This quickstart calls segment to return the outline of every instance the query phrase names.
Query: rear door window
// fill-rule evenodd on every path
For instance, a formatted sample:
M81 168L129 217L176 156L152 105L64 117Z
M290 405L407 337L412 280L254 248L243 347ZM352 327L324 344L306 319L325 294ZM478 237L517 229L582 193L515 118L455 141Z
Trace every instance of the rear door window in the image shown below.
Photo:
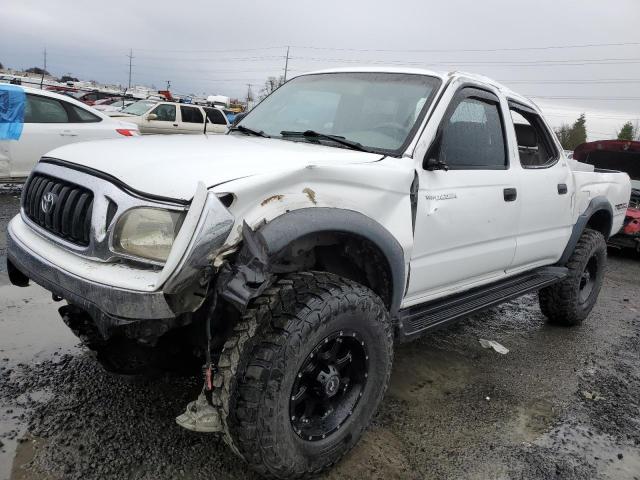
M196 107L180 106L181 114L183 123L194 123L201 124L204 122L204 118L200 109Z
M227 123L223 112L217 109L213 108L205 108L206 113L208 118L211 123L218 125L227 125Z
M28 93L25 108L24 123L69 123L69 116L61 101L56 99L29 94Z
M554 165L559 158L559 153L551 138L551 134L545 126L540 116L531 109L513 102L509 102L510 110L518 145L519 156L522 167L527 169L536 168L544 168Z

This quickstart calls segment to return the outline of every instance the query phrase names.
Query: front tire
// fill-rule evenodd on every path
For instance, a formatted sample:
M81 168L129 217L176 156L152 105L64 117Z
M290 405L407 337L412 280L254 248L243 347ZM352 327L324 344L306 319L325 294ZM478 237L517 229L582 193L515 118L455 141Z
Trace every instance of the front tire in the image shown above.
M333 465L356 444L376 410L387 388L393 356L393 335L388 313L380 298L364 286L332 274L316 272L288 274L253 302L225 345L218 363L219 371L214 392L215 400L221 408L226 441L256 472L271 478L298 478L319 472Z
M603 282L606 265L607 255L606 241L600 232L590 229L585 229L566 265L569 271L568 275L565 279L558 283L540 290L539 295L540 308L549 321L556 324L568 326L578 325L587 317L595 304Z

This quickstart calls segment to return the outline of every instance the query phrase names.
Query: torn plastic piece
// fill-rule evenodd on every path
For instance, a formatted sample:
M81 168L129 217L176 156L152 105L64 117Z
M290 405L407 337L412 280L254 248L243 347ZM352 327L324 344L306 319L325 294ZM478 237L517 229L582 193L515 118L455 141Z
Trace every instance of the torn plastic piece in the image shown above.
M505 355L510 351L505 347L497 342L492 340L480 339L479 338L479 342L482 347L486 349L490 348L497 352L498 353Z
M26 97L24 90L18 86L7 84L0 84L0 140L19 140L23 131Z
M603 398L598 392L594 391L588 392L590 391L582 391L582 395L587 399L595 401L602 400Z
M258 296L274 282L275 276L271 271L271 266L269 260L269 254L266 242L260 232L254 232L244 221L242 232L244 246L233 264L226 262L220 270L216 284L216 289L221 297L236 307L240 312L244 313L250 300Z
M220 432L223 430L220 415L218 409L210 404L207 400L204 391L198 397L196 401L190 402L187 407L185 412L176 418L176 421L179 426L192 431L210 433Z

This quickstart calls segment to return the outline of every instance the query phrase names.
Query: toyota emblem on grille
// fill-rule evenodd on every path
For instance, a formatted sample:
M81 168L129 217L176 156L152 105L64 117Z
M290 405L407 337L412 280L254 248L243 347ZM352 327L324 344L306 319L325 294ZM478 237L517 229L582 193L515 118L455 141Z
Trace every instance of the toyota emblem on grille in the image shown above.
M51 211L57 199L57 195L55 193L49 192L42 197L41 204L41 208L44 213L47 214Z

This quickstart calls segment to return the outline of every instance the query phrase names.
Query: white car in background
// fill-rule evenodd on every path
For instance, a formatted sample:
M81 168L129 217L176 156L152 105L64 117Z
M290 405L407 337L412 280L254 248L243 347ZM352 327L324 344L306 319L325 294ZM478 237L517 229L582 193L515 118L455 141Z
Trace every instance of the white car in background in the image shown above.
M180 104L172 102L157 102L149 100L143 100L133 104L119 112L110 114L113 117L123 118L138 125L141 134L201 134L205 131L204 118L208 119L206 133L226 133L229 125L226 115L221 109L189 104Z
M122 138L140 135L138 128L135 124L113 119L70 97L48 91L21 86L26 95L23 130L19 140L0 140L0 179L20 179L28 176L31 170L43 155L53 149L68 144L92 140Z

